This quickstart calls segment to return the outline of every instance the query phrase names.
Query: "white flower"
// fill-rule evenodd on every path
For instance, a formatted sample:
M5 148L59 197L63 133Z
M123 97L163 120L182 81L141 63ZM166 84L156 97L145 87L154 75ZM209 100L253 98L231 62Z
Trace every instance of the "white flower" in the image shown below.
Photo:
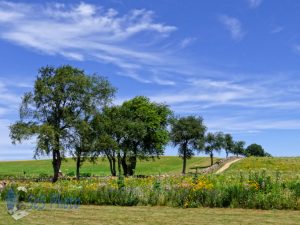
M27 189L25 187L21 186L17 188L18 191L22 191L26 193L27 193Z

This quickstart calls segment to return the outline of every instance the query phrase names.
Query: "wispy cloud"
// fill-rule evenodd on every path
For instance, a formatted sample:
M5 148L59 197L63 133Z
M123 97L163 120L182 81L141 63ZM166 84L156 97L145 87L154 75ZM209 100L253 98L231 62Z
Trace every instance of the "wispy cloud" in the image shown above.
M251 79L232 80L224 79L220 80L202 79L192 79L187 81L187 84L181 83L181 88L177 90L175 89L150 96L152 100L165 102L181 112L190 113L199 112L205 110L210 110L215 111L221 108L225 111L233 107L236 110L240 110L244 113L248 111L254 112L262 110L266 111L279 112L284 115L292 111L296 112L300 110L300 100L294 96L300 95L300 88L296 88L300 83L295 81L291 82L288 78L279 78L280 75L274 74L276 78L270 79L270 75L267 80L263 81L258 77Z
M295 52L300 53L300 44L296 44L292 46L292 48Z
M215 67L204 66L196 59L186 58L169 48L160 51L161 45L149 45L156 40L165 40L178 28L155 20L155 13L145 9L136 9L121 13L114 9L106 9L97 5L84 3L76 4L25 4L0 1L0 38L4 39L13 43L51 55L58 55L78 61L92 60L101 63L115 65L117 69L114 73L122 76L126 76L144 84L154 84L166 86L166 88L153 90L147 94L153 100L160 102L165 102L178 112L193 113L203 112L203 116L208 115L213 111L222 112L229 111L233 108L239 110L244 114L250 110L259 114L261 109L267 111L271 109L275 112L282 112L288 119L287 112L300 112L300 106L299 97L300 93L300 84L291 79L289 74L283 74L281 80L279 74L244 74L237 71L226 71ZM9 114L10 107L18 107L21 97L13 91L12 84L0 80L0 119ZM234 40L242 40L245 35L241 22L236 18L223 15L219 19ZM262 126L265 121L270 123L275 121L253 119L252 121L262 121L259 126L252 126L246 116L236 121L232 129L240 129L238 125L253 130L268 127ZM187 37L180 42L180 47L176 41L177 51L179 47L185 48L197 40L192 37ZM287 120L281 119L276 126L282 128L297 127ZM294 50L300 52L300 45L295 45ZM27 88L32 85L20 84L19 87ZM223 116L219 114L217 121ZM226 117L231 117L230 111ZM118 103L123 102L119 98Z
M164 38L177 29L175 26L168 25L154 21L154 12L146 9L133 9L121 15L116 9L105 9L100 6L82 2L79 4L63 4L53 3L43 4L17 3L0 1L0 38L7 40L13 43L51 55L61 55L67 58L80 61L87 60L95 60L104 63L109 63L118 67L124 72L128 74L136 73L139 68L150 66L164 64L164 57L157 50L149 48L144 48L143 51L134 43L138 42L139 46L148 44L149 40L156 38ZM145 38L139 38L141 34Z
M239 40L243 39L245 32L243 31L241 22L237 18L233 17L230 17L226 15L223 15L219 17L220 22L224 25L225 29L229 31L232 38L233 39L238 41Z
M157 76L155 77L154 78L154 82L159 83L157 84L164 85L173 86L177 83L175 81L171 80L162 79Z
M189 84L187 87L183 87L179 90L174 90L167 92L151 96L150 98L155 101L162 101L175 107L186 105L192 105L192 112L195 108L195 104L198 103L199 106L198 109L208 108L223 105L229 105L233 102L238 101L247 100L250 94L254 92L251 88L247 88L237 84L231 84L227 81L216 81L204 79L194 80L188 82ZM186 112L191 112L189 108L185 106Z
M299 130L300 128L300 120L292 119L270 119L272 118L258 119L253 118L246 120L245 118L241 117L230 117L226 118L221 118L217 120L209 120L207 121L207 125L213 130L222 130L228 132L241 132L246 133L250 131L253 132L258 132L264 130Z
M284 29L284 27L280 26L276 26L278 27L274 27L271 31L271 34L276 34L282 32Z
M184 38L180 43L180 47L182 48L185 48L190 45L198 39L194 37L186 37L188 38Z
M247 0L250 8L255 8L259 7L262 3L262 0Z
M19 87L21 86L19 84L9 84L8 82L4 82L0 80L0 107L5 107L1 110L3 111L7 111L13 108L19 107L15 105L21 102L21 96L15 93L11 89L11 87L16 87L16 85Z

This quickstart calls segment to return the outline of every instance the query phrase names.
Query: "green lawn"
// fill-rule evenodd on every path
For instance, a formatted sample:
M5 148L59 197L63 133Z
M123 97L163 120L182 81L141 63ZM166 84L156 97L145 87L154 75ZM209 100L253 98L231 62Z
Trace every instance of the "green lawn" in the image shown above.
M52 167L51 160L30 160L28 161L20 161L4 162L0 162L0 176L7 175L23 175L23 171L25 171L27 175L33 176L37 176L42 173L50 175L52 174ZM180 173L182 168L182 161L180 157L174 156L163 156L159 159L146 161L139 161L137 164L136 174L151 175L155 175L167 173L172 174ZM85 162L82 167L81 170L82 173L90 173L94 175L110 175L108 161L106 160L99 159L97 163L95 164L89 162ZM187 161L187 167L189 172L189 168L196 166L206 166L210 165L210 160L206 157L194 157ZM63 162L61 169L63 173L75 172L75 160L69 159Z
M207 208L187 209L164 207L129 207L107 206L81 206L77 209L70 210L45 208L45 210L37 211L31 211L29 215L17 221L7 214L4 203L0 203L0 224L7 225L29 225L33 224L37 225L64 224L81 225L85 224L94 225L128 225L132 224L147 225L163 225L167 224L178 225L184 225L213 224L217 225L230 224L260 224L258 225L267 224L299 224L300 219L300 215L299 211L272 211L236 209L215 209Z
M241 160L237 162L230 166L228 170L225 171L225 174L235 174L240 172L238 171L242 171L246 172L250 170L259 170L266 169L267 173L272 174L276 174L276 171L279 171L282 176L283 177L288 178L292 178L299 177L300 179L300 157L275 157L271 158L267 157L250 157Z

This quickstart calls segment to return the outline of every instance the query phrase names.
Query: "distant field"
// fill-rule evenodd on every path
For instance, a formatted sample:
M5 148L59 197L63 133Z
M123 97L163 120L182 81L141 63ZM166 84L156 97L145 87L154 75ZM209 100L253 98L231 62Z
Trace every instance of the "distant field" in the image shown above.
M29 215L17 221L14 220L6 211L5 204L0 202L0 225L13 225L17 224L22 225L44 224L45 225L62 224L83 225L81 224L98 225L111 225L109 224L120 225L136 224L143 225L163 225L167 224L178 225L187 225L210 224L220 225L227 224L257 224L261 225L266 224L299 224L300 219L300 215L299 211L258 210L232 209L222 209L200 208L188 209L164 207L129 207L107 206L81 206L75 210L54 209L46 208L45 210L35 211L31 211Z
M238 171L242 171L246 172L250 170L259 170L266 169L267 173L275 175L278 170L282 176L288 178L297 177L297 175L300 179L300 157L278 157L270 158L254 157L250 157L241 160L231 165L229 169L225 171L225 174L235 174L240 172Z
M231 165L225 172L225 174L233 174L235 175L241 171L246 172L250 171L266 169L267 173L275 175L276 171L280 171L280 174L284 177L290 178L300 176L300 157L277 157L271 158L252 157L248 158L245 158ZM38 176L42 174L52 175L52 167L51 160L29 160L27 161L22 161L0 162L0 177L9 175L16 176L23 176L24 170L28 176ZM137 165L136 174L141 175L155 175L168 173L169 174L180 174L182 169L182 159L176 156L163 156L159 159L144 161L139 161ZM99 159L96 164L85 162L81 169L81 173L91 173L92 175L105 176L110 174L108 161L105 159ZM205 167L210 165L210 159L207 157L194 157L187 161L187 172L195 172L191 168L196 167ZM75 172L75 161L71 159L67 159L67 161L63 161L61 171L66 174L70 172Z
M52 174L52 167L51 160L31 160L27 161L20 161L4 162L0 162L0 176L7 175L15 175L23 176L24 170L28 176L38 176L42 173L50 175ZM139 161L137 164L136 174L151 175L155 175L167 173L172 174L180 173L182 168L182 159L176 156L163 156L158 159L146 161ZM99 159L96 164L85 162L82 167L81 170L82 173L90 173L93 175L100 175L98 176L110 175L109 166L108 161L104 159ZM201 166L205 167L210 165L210 159L207 157L194 157L187 161L187 169L196 166ZM61 169L63 173L75 172L75 161L71 159L66 160L68 161L63 161Z

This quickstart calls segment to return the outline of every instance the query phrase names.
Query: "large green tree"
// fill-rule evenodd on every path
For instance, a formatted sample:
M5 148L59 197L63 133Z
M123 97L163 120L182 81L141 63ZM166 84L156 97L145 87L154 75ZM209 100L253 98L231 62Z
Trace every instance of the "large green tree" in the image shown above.
M187 160L193 156L195 151L199 149L199 144L203 142L206 128L201 117L187 116L188 117L175 118L172 120L171 125L170 138L174 146L178 146L178 154L183 160L182 174L186 174L186 164Z
M266 157L264 156L270 157L271 155L269 153L265 152L265 151L262 146L254 143L250 145L246 148L245 153L247 156L251 156Z
M243 141L235 141L233 147L233 151L231 152L237 156L246 154L245 153L245 148L244 150L245 142Z
M158 157L164 153L164 149L169 140L167 127L169 118L172 113L167 105L152 102L146 97L142 96L138 96L130 100L126 101L122 104L123 105L110 107L105 109L102 114L97 116L94 121L94 129L98 140L95 149L95 156L102 154L106 156L110 164L111 174L116 176L116 162L118 166L119 175L120 175L122 167L124 176L129 176L133 175L136 168L137 160L140 159L140 160Z
M226 159L228 156L228 154L233 152L234 144L234 142L231 134L225 134L224 137L224 147L226 154Z
M111 175L115 177L117 173L116 168L116 161L117 161L119 176L121 173L121 152L120 148L123 140L124 140L124 136L125 120L120 113L120 106L114 106L110 107L107 107L93 119L92 124L95 140L95 144L92 157L92 161L98 158L98 156L103 155L108 159L110 167Z
M210 154L209 155L211 159L211 165L213 165L213 160L214 152L220 152L223 147L224 149L224 135L222 132L218 132L212 133L210 132L206 134L205 138L205 142L204 147L203 149L206 154Z
M163 155L165 147L169 141L169 134L167 128L170 116L173 114L167 105L154 102L151 102L149 98L142 96L138 96L123 103L120 108L120 113L125 125L123 132L124 136L120 148L122 151L121 161L123 169L124 175L133 175L136 168L137 159L145 159L157 157Z
M91 156L92 152L95 148L96 144L96 136L93 131L92 122L95 117L100 113L102 113L103 109L110 104L114 94L115 90L108 81L104 78L100 76L92 76L88 77L90 81L88 86L85 89L84 98L81 104L81 111L78 116L72 120L71 124L73 129L72 136L70 143L73 147L71 153L76 161L76 176L78 180L80 176L80 168L85 160ZM99 125L103 126L106 124L101 124Z
M24 95L20 109L20 120L10 126L10 136L14 144L17 142L35 137L37 142L35 150L34 157L45 154L48 155L52 154L53 176L53 182L57 181L61 163L67 152L73 150L74 133L77 129L75 125L82 117L88 104L92 102L96 104L100 103L103 99L92 98L93 94L97 92L98 86L94 82L99 78L87 76L82 70L67 65L56 68L49 66L43 67L39 70L37 78L34 85L34 90Z

